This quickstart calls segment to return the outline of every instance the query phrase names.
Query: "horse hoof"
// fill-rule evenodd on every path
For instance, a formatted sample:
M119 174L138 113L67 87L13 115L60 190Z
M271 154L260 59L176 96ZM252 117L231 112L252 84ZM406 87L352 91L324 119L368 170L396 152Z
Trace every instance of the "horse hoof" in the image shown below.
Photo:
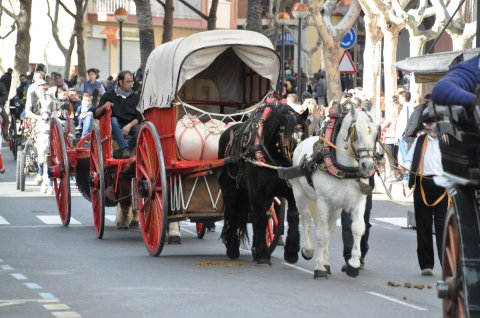
M132 221L129 226L131 228L139 228L139 222L137 221Z
M330 265L324 265L325 268L328 275L331 275L331 272Z
M227 250L227 257L229 257L231 259L238 259L240 255L240 251L238 249L236 250Z
M256 261L257 265L270 265L271 267L271 263L269 259L257 259Z
M302 247L301 251L302 257L306 260L311 260L313 257L314 253L310 253L312 254L309 256L306 254L304 249Z
M298 261L298 258L299 260L298 254L290 254L284 253L284 259L287 263L294 264Z
M326 271L318 270L314 270L314 279L323 278L328 279L328 272Z
M182 244L181 239L181 237L179 236L169 236L168 239L168 244Z
M359 274L359 268L355 268L353 267L347 262L346 274L350 277L356 278Z
M117 225L117 230L127 230L130 228L128 226L122 225Z

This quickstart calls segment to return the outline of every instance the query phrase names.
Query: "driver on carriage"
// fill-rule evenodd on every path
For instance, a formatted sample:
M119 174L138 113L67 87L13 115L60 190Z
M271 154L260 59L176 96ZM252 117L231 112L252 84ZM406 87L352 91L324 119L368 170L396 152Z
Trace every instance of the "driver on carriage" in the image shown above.
M139 125L142 120L142 115L136 108L139 102L139 96L132 90L133 84L133 73L129 71L123 71L118 74L118 82L113 89L102 95L98 106L94 110L94 117L97 119L103 116L109 104L111 108L111 119L112 133L119 146L121 153L121 157L125 159L131 157L130 149L133 149L136 145L136 137L139 129ZM124 136L132 136L127 142Z
M480 104L480 55L473 58L460 63L454 66L442 79L437 82L432 91L432 99L436 104L445 105L461 105L469 109L473 112L475 107Z

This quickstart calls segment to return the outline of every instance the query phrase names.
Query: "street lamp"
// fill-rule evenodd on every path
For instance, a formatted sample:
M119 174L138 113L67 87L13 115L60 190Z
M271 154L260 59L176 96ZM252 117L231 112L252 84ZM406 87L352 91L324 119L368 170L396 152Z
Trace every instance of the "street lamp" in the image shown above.
M119 23L119 68L120 66L119 72L121 72L123 68L122 63L123 55L122 57L123 49L123 23L127 20L128 16L128 12L125 8L121 7L118 7L114 13L115 20Z
M308 10L308 6L301 2L297 2L292 8L292 14L294 18L298 19L298 59L297 63L298 67L297 72L298 76L297 81L297 95L301 101L302 88L302 84L301 63L301 25L302 19L306 18L309 12Z
M281 26L282 38L281 36L282 41L281 58L281 64L280 81L278 89L278 94L279 100L283 99L281 95L283 91L284 75L284 70L285 48L285 35L284 31L285 25L289 24L290 17L288 13L284 12L281 12L277 14L277 21Z

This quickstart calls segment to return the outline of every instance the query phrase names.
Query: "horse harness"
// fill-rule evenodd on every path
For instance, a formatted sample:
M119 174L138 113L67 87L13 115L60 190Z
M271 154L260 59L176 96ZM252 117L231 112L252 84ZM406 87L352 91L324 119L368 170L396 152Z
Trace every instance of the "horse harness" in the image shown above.
M298 166L281 169L278 173L281 178L288 179L305 176L309 185L314 188L312 176L316 169L322 170L339 179L357 179L363 194L371 194L372 189L369 185L360 181L360 179L372 176L375 172L375 168L370 171L368 176L361 172L359 167L350 167L342 165L336 161L336 156L337 148L333 142L336 139L345 116L333 114L321 129L319 136L319 140L313 144L313 152L310 157L303 156ZM357 148L355 142L358 138L355 121L354 120L348 130L347 139L344 141L349 141L349 145L353 152L353 158L358 161L363 158L374 157L375 148ZM377 131L377 140L380 134Z
M271 162L274 166L278 164L265 145L264 141L265 133L265 129L264 124L269 117L274 115L276 104L270 103L257 109L241 127L236 131L231 131L224 155L225 157L229 156L233 158L235 162L240 163L244 162L257 163L264 163ZM276 144L278 152L282 153L284 157L291 161L293 153L285 142L284 130L285 126L280 126L279 137L280 141ZM236 176L230 173L227 167L227 172L230 178L237 180L237 189L242 176L239 169Z

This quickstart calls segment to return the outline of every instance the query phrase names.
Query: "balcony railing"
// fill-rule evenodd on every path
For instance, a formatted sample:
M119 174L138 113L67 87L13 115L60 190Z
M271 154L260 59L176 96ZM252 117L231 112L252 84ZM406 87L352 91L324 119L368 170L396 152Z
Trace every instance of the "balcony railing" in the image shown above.
M136 8L135 4L133 0L93 0L89 2L88 9L88 13L95 13L99 15L113 15L116 9L120 7L124 8L128 11L129 15L136 15Z

